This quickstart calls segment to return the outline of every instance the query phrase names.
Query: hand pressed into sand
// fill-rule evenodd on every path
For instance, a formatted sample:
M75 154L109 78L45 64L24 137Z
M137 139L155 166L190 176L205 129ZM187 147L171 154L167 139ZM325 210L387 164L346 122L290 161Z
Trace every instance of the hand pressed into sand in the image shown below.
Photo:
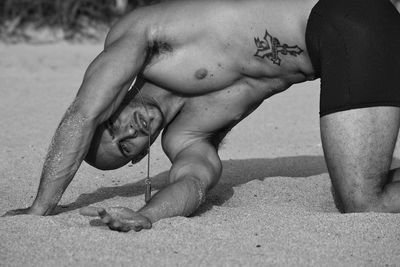
M36 209L32 206L30 207L25 208L10 210L6 212L6 213L1 216L4 217L9 216L24 215L43 215L46 213L42 210L38 209ZM47 213L46 215L48 215Z
M29 206L28 208L18 209L8 211L3 215L2 216L2 217L9 216L22 215L27 214L31 214L31 210Z
M128 208L122 207L114 207L107 209L107 211L103 208L97 207L93 207L89 206L80 209L80 214L86 216L96 217L100 217L101 221L105 224L112 230L123 232L127 232L133 230L137 232L143 229L151 229L152 225L151 221L146 217Z

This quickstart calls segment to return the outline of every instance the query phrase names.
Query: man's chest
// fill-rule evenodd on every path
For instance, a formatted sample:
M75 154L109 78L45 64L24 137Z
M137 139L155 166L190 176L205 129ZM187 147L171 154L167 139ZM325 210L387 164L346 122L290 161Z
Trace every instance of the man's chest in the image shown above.
M226 131L231 129L259 106L264 99L262 92L257 92L257 89L246 86L235 86L210 94L202 96L190 98L185 105L179 114L174 120L169 127L174 129L186 135L194 137L205 138L221 131Z

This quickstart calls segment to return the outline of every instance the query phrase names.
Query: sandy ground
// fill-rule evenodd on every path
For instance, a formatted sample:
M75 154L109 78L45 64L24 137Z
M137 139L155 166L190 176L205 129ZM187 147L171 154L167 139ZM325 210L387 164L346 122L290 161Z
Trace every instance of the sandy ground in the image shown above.
M51 217L27 216L0 218L0 266L231 266L264 266L268 265L295 266L400 266L400 215L386 214L340 214L335 207L330 190L330 183L323 157L319 134L318 113L319 81L294 87L268 100L255 112L230 133L220 153L224 167L222 179L218 186L208 194L206 202L195 215L189 218L177 217L156 222L151 230L125 233L112 232L99 222L79 215L78 208L88 205L140 207L144 202L143 178L146 172L145 162L116 171L102 172L84 164L67 190L58 208L59 214ZM101 45L75 45L59 44L36 46L24 45L10 46L0 45L0 122L1 128L0 149L0 213L30 205L36 193L42 163L51 137L66 108L76 93L87 65L101 49ZM170 163L162 153L158 139L152 150L151 174L157 189L165 185ZM396 149L396 158L400 158L400 149Z

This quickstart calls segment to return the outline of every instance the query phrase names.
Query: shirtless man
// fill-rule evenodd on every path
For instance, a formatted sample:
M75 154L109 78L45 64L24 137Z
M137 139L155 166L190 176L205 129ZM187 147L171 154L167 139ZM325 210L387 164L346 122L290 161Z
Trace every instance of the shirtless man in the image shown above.
M153 222L166 217L191 214L200 204L205 192L217 182L221 171L221 164L217 152L217 142L227 128L231 127L254 109L265 99L288 88L293 84L321 77L321 134L328 168L336 194L345 212L362 212L367 211L400 212L400 199L399 170L389 170L400 123L400 96L397 79L400 62L400 16L389 0L327 0L279 1L253 0L241 1L226 0L222 1L187 1L163 3L135 10L116 24L108 35L104 50L89 66L76 98L67 111L56 132L45 162L37 196L31 208L8 212L12 214L25 213L47 215L51 213L85 157L92 164L104 168L115 168L141 156L149 129L153 140L167 121L172 122L163 135L163 148L173 164L170 174L171 184L157 193L143 209L136 213L129 210L119 210L118 217L131 220L130 225L112 217L102 209L89 209L83 212L89 215L100 215L112 229L121 230L148 228ZM138 75L151 84L164 88L168 94L182 96L158 103L147 96L148 114L138 104L118 109L132 82ZM161 110L166 103L174 107L170 113ZM214 113L207 113L204 107L206 103L214 109ZM197 110L203 113L194 120L190 116ZM179 116L174 110L180 110Z

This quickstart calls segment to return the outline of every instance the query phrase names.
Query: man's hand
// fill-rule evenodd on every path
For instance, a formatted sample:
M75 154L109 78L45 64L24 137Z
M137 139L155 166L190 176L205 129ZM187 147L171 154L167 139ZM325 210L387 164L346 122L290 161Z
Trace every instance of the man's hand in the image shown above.
M115 207L108 209L108 213L104 208L94 207L89 206L84 208L80 209L80 215L95 217L99 216L102 222L106 224L111 230L122 232L127 232L133 230L137 232L143 229L151 229L152 225L151 221L146 217L128 208L120 207Z
M11 210L2 215L2 217L10 216L23 215L29 215L27 214L36 215L44 215L44 214L35 210L31 207L26 208Z

